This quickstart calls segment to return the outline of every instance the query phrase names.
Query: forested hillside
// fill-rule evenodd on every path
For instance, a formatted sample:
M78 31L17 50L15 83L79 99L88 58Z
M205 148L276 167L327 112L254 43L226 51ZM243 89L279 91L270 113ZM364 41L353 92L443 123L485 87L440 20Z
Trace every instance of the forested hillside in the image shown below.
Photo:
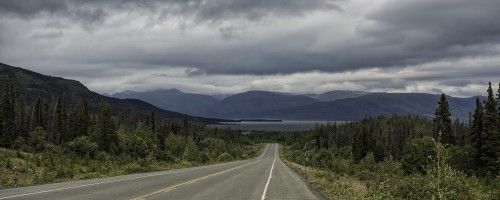
M101 102L104 101L110 105L114 114L126 113L130 115L145 117L148 112L155 112L157 118L175 120L183 119L184 114L161 109L143 101L134 99L128 99L124 100L110 97L106 97L91 91L78 81L48 76L20 68L0 63L0 86L5 87L7 81L15 87L14 97L17 104L25 106L33 106L39 97L43 102L41 103L54 106L59 99L66 107L79 101L83 101L87 104L89 111L97 111ZM195 121L216 122L219 120L203 118L194 117L190 118ZM4 90L0 90L0 95L4 95Z

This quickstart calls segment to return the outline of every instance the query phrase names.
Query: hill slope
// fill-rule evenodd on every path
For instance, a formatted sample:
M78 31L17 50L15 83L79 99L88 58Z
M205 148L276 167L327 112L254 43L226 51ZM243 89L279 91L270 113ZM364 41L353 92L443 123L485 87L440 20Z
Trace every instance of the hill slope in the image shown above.
M91 110L96 110L100 102L104 100L110 104L115 114L122 112L129 112L136 115L143 116L147 115L147 112L154 111L157 117L164 119L182 119L185 114L163 110L150 104L140 100L130 99L123 100L115 98L103 96L97 93L91 91L78 81L43 75L35 72L12 66L0 63L0 84L3 85L3 83L8 77L19 91L24 97L28 103L34 101L38 96L48 100L60 97L68 100L76 97L81 98L87 102ZM198 121L212 122L217 120L194 117L191 119Z

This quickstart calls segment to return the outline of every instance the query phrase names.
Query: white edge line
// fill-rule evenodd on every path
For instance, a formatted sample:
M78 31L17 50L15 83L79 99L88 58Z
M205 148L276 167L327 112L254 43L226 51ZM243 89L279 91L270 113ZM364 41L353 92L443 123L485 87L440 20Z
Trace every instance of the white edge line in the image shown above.
M272 175L273 170L277 156L276 156L278 149L276 144L276 146L275 157L272 165L268 179L266 184L262 195L261 200L264 200L266 195L267 191Z
M185 170L166 173L154 174L137 177L134 177L122 179L107 181L95 183L81 185L62 188L55 189L36 192L29 193L10 196L4 197L0 197L0 200L26 196L52 192L64 190L78 188L90 186L103 184L122 181L138 179L156 176L166 175L180 173L192 171L196 170L209 168L219 166L223 166L236 163L242 162L248 160L240 160L242 161L237 161L233 162L225 163L218 164L206 166L196 167L191 169ZM268 145L261 155L256 159L261 159L264 153L267 149L269 145ZM267 186L266 184L266 188L267 190ZM274 167L274 162L273 165Z

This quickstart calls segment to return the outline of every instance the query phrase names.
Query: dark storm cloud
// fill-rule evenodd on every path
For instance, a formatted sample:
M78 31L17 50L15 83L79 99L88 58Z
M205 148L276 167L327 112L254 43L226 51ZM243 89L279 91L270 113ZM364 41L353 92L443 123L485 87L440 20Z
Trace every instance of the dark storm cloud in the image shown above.
M386 60L386 62L377 61L371 64L380 66L391 65L405 65L423 63L432 61L478 55L490 55L493 47L500 43L500 23L496 20L500 18L500 1L494 0L481 0L477 1L461 0L442 0L438 1L432 0L393 0L388 2L380 9L367 16L375 25L360 26L358 30L366 37L375 38L374 44L383 49L393 48L392 55L383 55L381 60Z
M111 0L104 1L94 0L18 0L14 1L6 0L0 0L0 11L4 14L18 16L27 19L36 17L41 14L47 14L71 17L76 20L80 20L86 22L94 22L103 20L106 15L105 8L108 12L121 11L132 11L145 10L147 14L156 14L158 18L162 19L179 16L200 22L209 21L214 22L239 18L254 21L270 16L299 16L310 11L317 10L323 10L338 9L339 7L334 3L339 0L310 0L306 1L300 0L200 0Z
M19 17L27 20L47 15L49 16L60 17L64 19L69 19L78 23L85 29L92 29L95 25L99 25L105 20L106 14L102 7L94 5L86 5L92 1L83 1L75 0L71 1L53 0L22 0L18 1L0 0L0 13L5 16L15 17Z

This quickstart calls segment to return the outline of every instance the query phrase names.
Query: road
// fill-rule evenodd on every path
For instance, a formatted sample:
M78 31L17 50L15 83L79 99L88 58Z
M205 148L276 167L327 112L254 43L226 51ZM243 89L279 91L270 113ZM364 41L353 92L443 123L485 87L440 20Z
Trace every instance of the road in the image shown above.
M278 144L269 144L260 156L254 159L206 166L191 168L150 173L146 173L112 177L43 185L10 189L0 190L0 200L7 199L52 199L138 199L194 199L198 200L235 199L249 199L253 200L274 199L288 199L292 200L299 199L321 199L307 185L303 180L284 164L278 157Z

